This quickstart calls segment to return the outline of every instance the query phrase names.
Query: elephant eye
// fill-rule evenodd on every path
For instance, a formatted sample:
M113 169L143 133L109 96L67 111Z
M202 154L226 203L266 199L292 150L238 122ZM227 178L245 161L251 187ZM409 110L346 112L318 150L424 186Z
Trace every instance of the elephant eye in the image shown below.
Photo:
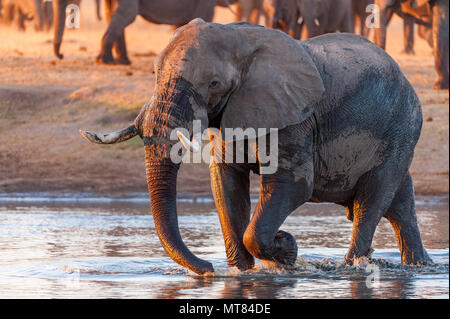
M210 83L209 87L212 88L217 88L220 84L220 82L216 80L214 80Z

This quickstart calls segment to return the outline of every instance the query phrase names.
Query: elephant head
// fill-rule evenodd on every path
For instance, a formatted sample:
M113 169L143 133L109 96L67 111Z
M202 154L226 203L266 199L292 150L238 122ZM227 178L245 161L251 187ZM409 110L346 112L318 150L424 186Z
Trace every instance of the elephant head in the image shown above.
M280 30L288 34L289 29L293 24L298 22L293 20L296 16L295 12L297 8L296 0L273 0L272 2L274 9L274 13L272 21L272 28Z
M296 0L298 8L301 13L302 20L307 29L309 38L315 37L324 33L324 26L322 25L323 21L323 17L324 13L328 11L327 5L331 4L329 0Z
M193 130L193 120L199 120L203 128L275 128L281 129L289 125L300 123L313 113L312 105L322 98L324 87L318 72L310 56L299 42L278 31L243 23L224 25L209 23L197 18L176 31L168 45L155 60L156 85L153 97L141 110L133 125L124 130L106 135L86 132L81 133L91 142L105 144L119 142L139 134L144 141L147 179L152 211L158 235L165 250L174 261L199 274L213 272L212 264L193 255L182 241L178 227L176 203L176 184L179 165L171 160L171 151L177 141L172 139L180 128L188 132L192 142L184 135L179 136L185 146L195 146L198 139Z

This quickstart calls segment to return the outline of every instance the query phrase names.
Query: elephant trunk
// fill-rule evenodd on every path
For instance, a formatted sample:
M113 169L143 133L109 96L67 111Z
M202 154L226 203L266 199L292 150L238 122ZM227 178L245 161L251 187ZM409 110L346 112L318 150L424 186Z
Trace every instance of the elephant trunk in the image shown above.
M55 22L54 36L53 45L54 53L60 60L64 56L60 53L60 49L62 41L65 25L66 12L67 0L58 0L54 2L54 8L55 16L54 14Z
M151 203L151 207L156 229L163 247L172 260L181 265L200 275L214 272L212 264L198 258L187 248L182 239L179 231L178 224L176 202L176 183L179 164L175 164L169 159L159 159L155 160L148 146L146 146L146 170L148 187Z

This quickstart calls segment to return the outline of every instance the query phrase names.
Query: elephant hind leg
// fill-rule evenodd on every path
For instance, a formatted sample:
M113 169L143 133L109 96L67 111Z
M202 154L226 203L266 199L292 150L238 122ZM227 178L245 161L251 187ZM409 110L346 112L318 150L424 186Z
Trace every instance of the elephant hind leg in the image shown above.
M384 216L389 220L395 232L402 259L402 264L427 264L432 263L423 245L418 226L415 210L414 191L412 179L409 173L408 173L397 193L388 211Z
M377 226L382 217L388 210L391 205L403 177L406 174L407 166L403 171L393 164L393 158L378 167L360 177L356 186L356 193L352 204L347 206L347 218L353 221L353 225L352 236L349 249L345 257L344 261L351 264L355 258L366 256L370 254L373 237ZM405 161L405 165L409 163Z

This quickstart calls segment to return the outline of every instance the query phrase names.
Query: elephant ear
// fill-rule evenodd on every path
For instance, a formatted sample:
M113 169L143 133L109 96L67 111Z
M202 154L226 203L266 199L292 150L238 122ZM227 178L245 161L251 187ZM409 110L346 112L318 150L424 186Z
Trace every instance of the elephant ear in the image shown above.
M301 123L314 112L314 105L321 100L324 90L323 82L315 65L303 45L282 32L244 24L235 24L236 31L243 36L240 43L246 43L245 53L238 59L243 62L241 86L230 96L222 117L221 124L222 136L225 128L240 128L244 129L251 128L256 130L258 136L266 134L270 128L282 129L290 125ZM262 130L258 132L260 128L267 129L265 134Z

